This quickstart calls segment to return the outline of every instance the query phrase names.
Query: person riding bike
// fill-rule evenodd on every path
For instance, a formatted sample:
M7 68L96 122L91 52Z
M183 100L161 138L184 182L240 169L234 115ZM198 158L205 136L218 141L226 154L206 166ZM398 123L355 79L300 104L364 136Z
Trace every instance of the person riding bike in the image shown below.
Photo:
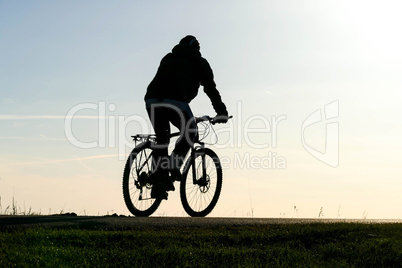
M150 119L156 135L156 144L153 157L154 161L153 166L153 173L150 178L153 182L151 197L155 198L160 197L166 199L166 191L174 190L173 181L181 178L180 169L185 157L197 136L197 127L191 110L189 104L197 95L199 86L202 85L206 94L210 98L213 107L217 115L215 123L226 123L228 119L228 113L225 105L222 101L220 94L216 87L214 80L213 72L207 60L201 56L199 42L194 36L188 35L181 40L162 60L155 76L147 88L146 94L144 98L146 105L146 109ZM169 136L170 132L170 122L180 130L181 134L170 157L168 155L168 147L170 140Z

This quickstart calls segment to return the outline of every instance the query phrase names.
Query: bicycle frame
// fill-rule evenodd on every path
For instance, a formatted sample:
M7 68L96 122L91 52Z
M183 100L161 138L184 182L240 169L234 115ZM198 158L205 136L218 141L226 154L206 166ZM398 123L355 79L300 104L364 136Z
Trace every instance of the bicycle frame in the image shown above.
M193 184L197 184L197 181L205 182L207 176L206 172L205 153L205 143L199 140L198 134L196 139L190 148L190 154L192 170L193 180ZM137 141L147 142L151 142L156 143L156 135L152 134L138 134L132 137L137 144ZM198 155L196 155L196 151L201 154L202 162L202 177L197 179L196 176L196 171L195 160ZM212 118L208 116L204 116L200 117L193 118L198 125L198 123L207 121L212 124L216 124L214 122L215 118ZM182 132L175 132L168 135L169 138L180 136ZM186 166L184 171L183 169L183 174L186 174L188 171ZM232 118L232 115L227 118ZM199 146L194 145L199 143ZM149 159L152 155L152 152L149 157Z
M204 151L205 147L205 143L201 142L197 136L197 140L195 140L193 144L190 148L191 165L192 169L193 181L194 184L197 184L196 171L195 160L197 156L196 151L200 150L201 155L202 159L202 169L203 173L201 179L205 180L206 178L206 173L205 158ZM156 135L152 134L138 134L134 136L131 136L135 142L135 146L137 146L137 142L155 143L156 141ZM170 134L169 133L169 138L180 136L181 132L175 132ZM152 155L153 151L147 158L148 159L153 156ZM197 147L196 144L200 144Z
M218 157L214 151L206 147L207 143L203 142L206 136L210 133L209 127L214 124L219 121L207 116L195 118L196 123L206 122L212 125L205 125L203 130L198 129L198 134L190 146L189 151L183 161L184 166L181 170L182 177L175 180L181 180L180 185L180 198L184 209L190 216L197 217L203 217L209 214L215 206L218 200L222 187L222 167ZM132 151L126 163L123 174L123 197L128 209L136 216L148 216L155 212L163 199L167 199L167 190L164 195L159 195L158 191L153 191L162 186L154 187L156 182L155 177L151 177L155 172L155 168L159 166L154 161L154 153L157 146L157 138L155 134L138 134L132 137L135 142L135 147ZM181 136L184 139L183 130L169 134L169 138Z

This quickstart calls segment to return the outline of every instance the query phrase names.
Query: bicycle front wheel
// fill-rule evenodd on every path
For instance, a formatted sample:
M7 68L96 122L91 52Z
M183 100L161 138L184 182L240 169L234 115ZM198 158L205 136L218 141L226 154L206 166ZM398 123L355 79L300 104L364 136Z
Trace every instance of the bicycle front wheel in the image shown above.
M219 158L212 150L206 148L195 151L195 160L191 157L187 160L183 174L183 179L180 185L180 194L183 207L188 214L193 217L203 217L209 214L215 206L220 196L222 185L222 167Z
M149 181L149 177L152 173L152 151L150 142L144 142L133 149L126 163L123 178L123 192L124 200L128 209L133 215L138 216L147 217L156 211L161 202L161 199L157 199L151 198L152 183Z

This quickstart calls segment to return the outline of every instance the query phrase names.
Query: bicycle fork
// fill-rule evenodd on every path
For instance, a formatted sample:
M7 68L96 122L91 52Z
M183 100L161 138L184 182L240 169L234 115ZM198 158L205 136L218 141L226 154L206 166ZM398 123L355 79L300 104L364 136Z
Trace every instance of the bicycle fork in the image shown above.
M195 185L197 184L201 186L204 182L206 182L207 177L206 172L205 149L204 144L201 143L201 146L194 148L191 151L192 165L193 184ZM197 174L196 159L199 155L201 156L202 176L201 178L197 178ZM196 152L197 149L197 154Z

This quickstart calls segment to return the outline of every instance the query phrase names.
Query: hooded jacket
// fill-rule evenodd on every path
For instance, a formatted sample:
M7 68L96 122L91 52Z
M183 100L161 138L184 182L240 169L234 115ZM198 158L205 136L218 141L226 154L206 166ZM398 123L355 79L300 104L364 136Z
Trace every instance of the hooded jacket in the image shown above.
M198 49L189 45L179 44L172 49L172 52L167 54L161 61L160 65L154 78L149 85L144 100L156 98L157 99L172 99L189 103L197 96L199 86L202 85L206 94L210 98L213 107L218 115L228 115L226 107L222 100L215 83L212 69L206 59L202 57Z

